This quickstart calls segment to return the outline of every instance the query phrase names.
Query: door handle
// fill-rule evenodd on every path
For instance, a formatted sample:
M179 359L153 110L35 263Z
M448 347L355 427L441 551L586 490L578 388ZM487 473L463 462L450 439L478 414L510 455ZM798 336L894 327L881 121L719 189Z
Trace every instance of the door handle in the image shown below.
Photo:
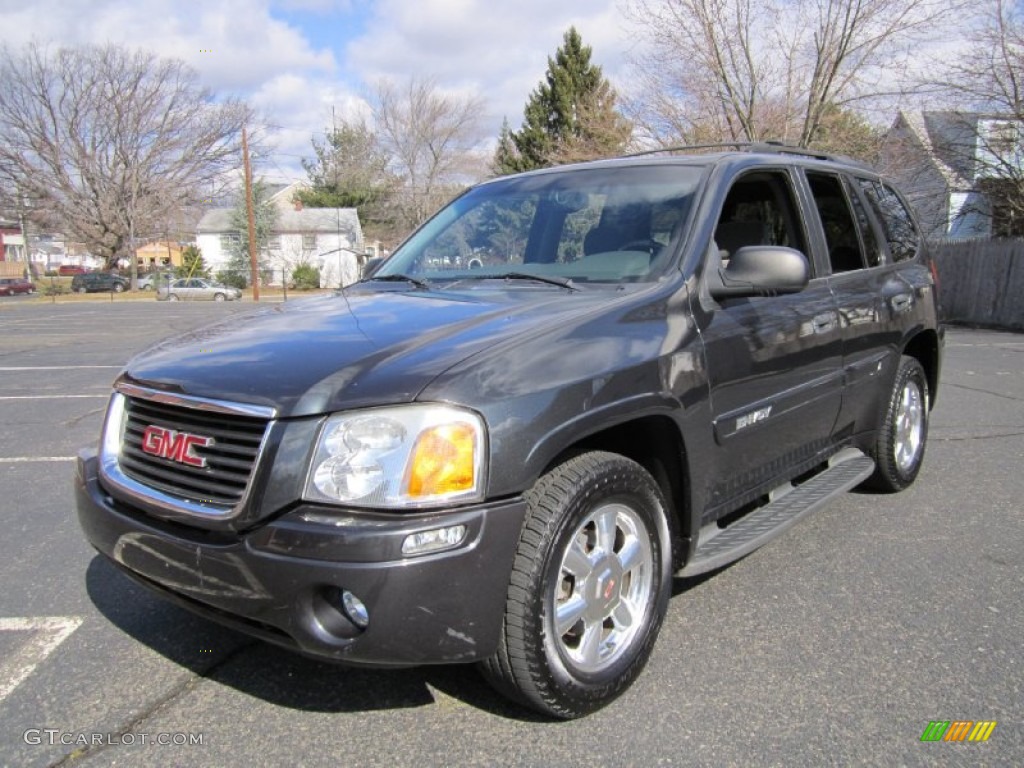
M831 330L835 327L835 317L833 313L829 312L829 313L820 314L815 316L812 321L812 325L815 333L824 333Z
M901 312L909 310L913 304L913 296L905 293L896 295L891 298L891 305L894 312Z

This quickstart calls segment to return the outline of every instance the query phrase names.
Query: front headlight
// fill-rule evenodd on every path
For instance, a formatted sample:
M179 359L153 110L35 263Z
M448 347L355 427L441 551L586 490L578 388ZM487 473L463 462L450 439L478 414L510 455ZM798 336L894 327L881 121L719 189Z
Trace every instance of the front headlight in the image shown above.
M483 496L486 436L482 419L474 413L446 405L415 404L371 409L331 416L321 429L303 495L306 500L366 507L419 508L458 502L481 500Z

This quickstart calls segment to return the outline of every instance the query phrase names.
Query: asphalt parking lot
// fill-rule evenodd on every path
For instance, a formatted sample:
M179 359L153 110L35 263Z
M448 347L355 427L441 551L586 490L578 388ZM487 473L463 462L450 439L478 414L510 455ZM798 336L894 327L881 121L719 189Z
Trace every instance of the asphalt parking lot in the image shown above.
M48 303L17 298L0 302L0 630L0 766L380 765L661 766L1024 765L1024 335L951 329L926 463L916 485L899 495L849 494L751 556L707 578L678 582L657 649L639 682L611 707L579 722L551 723L504 702L467 666L380 672L342 668L311 661L212 625L150 595L100 560L82 538L72 507L73 458L81 446L95 444L111 381L132 353L169 334L254 309L252 303L202 304L142 302ZM921 742L926 726L935 721L996 721L985 743Z

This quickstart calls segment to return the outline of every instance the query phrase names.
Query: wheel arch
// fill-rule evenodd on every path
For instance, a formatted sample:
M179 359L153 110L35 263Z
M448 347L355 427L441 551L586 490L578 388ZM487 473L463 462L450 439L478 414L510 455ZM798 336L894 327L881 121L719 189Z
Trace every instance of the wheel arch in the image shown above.
M902 354L917 359L924 369L927 379L929 391L929 409L934 408L938 386L940 370L940 342L939 335L934 329L924 329L906 341Z
M688 491L690 487L686 446L677 424L668 415L648 415L601 429L580 439L557 454L544 469L543 474L559 464L575 456L592 451L603 451L620 455L637 462L653 477L669 506L667 513L673 544L673 571L677 568L685 557L691 535L691 501Z

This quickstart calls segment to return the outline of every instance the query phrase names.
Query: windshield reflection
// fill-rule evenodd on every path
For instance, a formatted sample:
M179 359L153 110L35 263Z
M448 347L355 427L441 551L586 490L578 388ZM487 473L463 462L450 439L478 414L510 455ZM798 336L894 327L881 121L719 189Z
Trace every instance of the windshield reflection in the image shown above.
M402 277L445 282L534 275L556 284L645 282L657 278L671 262L689 216L702 169L694 166L652 166L638 165L566 170L511 177L480 185L451 203L418 231L370 279Z

